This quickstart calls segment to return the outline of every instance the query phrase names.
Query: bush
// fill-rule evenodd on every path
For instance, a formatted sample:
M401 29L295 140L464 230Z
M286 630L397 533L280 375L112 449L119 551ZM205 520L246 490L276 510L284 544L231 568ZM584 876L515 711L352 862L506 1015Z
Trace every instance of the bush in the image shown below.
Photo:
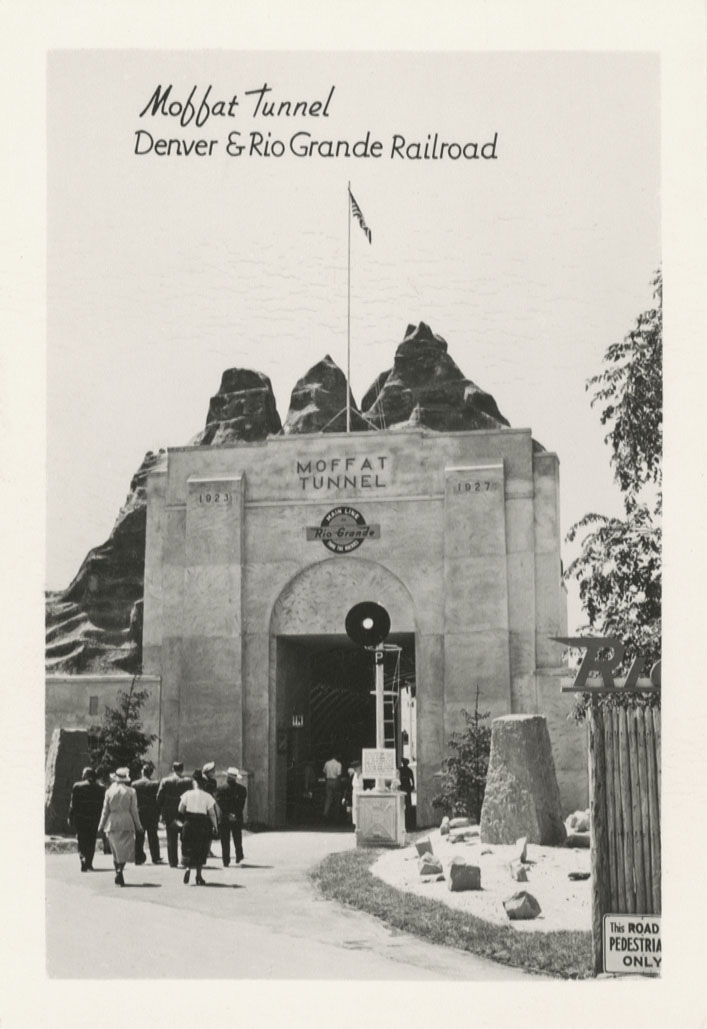
M491 740L491 726L484 723L490 716L490 712L479 712L479 691L477 687L474 712L461 710L467 725L464 729L451 735L448 745L452 753L443 763L441 789L440 793L433 798L433 807L442 809L448 815L466 815L479 821L484 796L489 760Z
M92 763L95 767L100 766L113 771L119 767L129 767L131 778L139 776L142 759L158 736L144 732L140 716L141 709L149 694L146 689L136 689L137 677L133 677L129 690L120 692L118 696L118 706L114 708L106 707L102 724L97 734L93 736L89 744Z

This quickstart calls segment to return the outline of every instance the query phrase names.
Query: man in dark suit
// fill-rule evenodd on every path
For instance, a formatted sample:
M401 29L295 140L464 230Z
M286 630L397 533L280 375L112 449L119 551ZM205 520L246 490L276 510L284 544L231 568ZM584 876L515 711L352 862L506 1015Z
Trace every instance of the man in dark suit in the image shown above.
M235 850L235 857L237 865L244 859L242 843L243 812L247 794L246 788L239 782L240 774L238 769L234 767L229 767L226 773L226 784L217 787L215 799L220 810L219 817L219 833L221 842L223 865L228 868L230 861L230 839L232 834Z
M82 780L74 784L72 788L69 810L69 825L76 830L79 857L82 873L93 869L93 864L98 826L101 818L104 796L104 789L96 781L96 773L92 767L85 767L82 773Z
M179 862L178 849L178 842L181 825L178 816L178 809L181 795L191 788L191 779L183 775L183 762L174 762L172 774L162 779L158 788L156 801L158 810L166 827L168 858L170 867L177 867Z
M157 796L159 783L151 779L154 768L152 764L148 763L141 768L142 776L131 784L137 795L138 813L144 830L136 832L136 866L145 863L146 859L144 847L145 836L147 836L152 863L156 864L161 862L158 834L159 810L157 804Z

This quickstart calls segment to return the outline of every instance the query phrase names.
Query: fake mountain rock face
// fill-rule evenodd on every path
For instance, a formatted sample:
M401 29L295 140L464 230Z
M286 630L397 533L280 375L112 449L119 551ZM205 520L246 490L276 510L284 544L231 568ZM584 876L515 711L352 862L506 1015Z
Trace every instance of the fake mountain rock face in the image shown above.
M346 377L328 354L324 359L310 369L296 384L292 392L289 411L283 428L284 434L300 434L320 432L346 432ZM351 431L359 431L369 428L362 418L351 396Z
M46 594L46 670L51 673L140 672L142 661L142 609L146 522L146 478L165 458L164 451L147 454L130 485L130 492L107 541L89 552L68 589ZM351 431L418 427L441 431L501 428L509 424L499 411L493 398L465 377L448 354L446 341L422 322L416 327L410 325L396 353L393 368L380 374L362 400L361 413L351 397ZM292 393L289 412L282 426L269 378L258 371L235 368L224 371L219 391L211 398L204 429L191 440L192 445L211 446L265 440L269 435L346 431L346 378L328 354L298 381Z
M424 427L439 431L463 431L507 427L509 423L499 410L493 397L464 376L447 351L447 343L441 336L434 334L423 321L416 326L408 325L402 344L398 346L392 370L379 376L364 396L362 407L364 417L378 429L397 427Z
M148 452L130 484L130 492L107 541L89 552L72 582L66 590L46 594L46 667L48 672L67 673L123 671L135 674L141 667L142 613L146 522L146 481L148 473L164 461L164 450L158 453Z
M280 433L282 427L269 377L257 371L234 368L224 371L219 392L211 398L205 427L191 442L195 445L220 445L237 441L252 442L265 439L268 435Z

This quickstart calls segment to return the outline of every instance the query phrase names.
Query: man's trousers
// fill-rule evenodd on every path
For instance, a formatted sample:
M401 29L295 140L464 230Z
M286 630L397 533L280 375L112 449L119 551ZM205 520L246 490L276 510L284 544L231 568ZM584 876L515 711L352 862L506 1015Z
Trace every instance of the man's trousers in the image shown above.
M230 865L230 840L232 835L234 845L236 862L242 861L244 856L242 845L242 825L235 823L230 823L226 821L219 828L219 833L221 842L222 858L224 866Z
M82 864L89 868L92 867L96 846L97 830L98 822L93 825L85 826L76 828L77 842L77 848Z
M145 836L147 836L151 859L154 864L160 861L160 851L158 833L158 824L156 821L152 822L147 822L141 818L145 831L141 832L136 832L136 864L140 865L146 862L146 857L144 848Z

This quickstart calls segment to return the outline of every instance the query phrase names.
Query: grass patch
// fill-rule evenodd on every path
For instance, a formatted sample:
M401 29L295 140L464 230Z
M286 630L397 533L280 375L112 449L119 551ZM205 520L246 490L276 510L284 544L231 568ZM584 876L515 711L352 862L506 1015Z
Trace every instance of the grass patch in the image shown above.
M528 972L547 974L569 979L591 978L591 934L587 932L565 931L525 934L508 927L495 925L431 900L398 890L386 884L371 873L370 866L381 854L379 849L352 850L330 855L310 874L324 896L375 916L391 926L423 938L429 942L455 947Z

